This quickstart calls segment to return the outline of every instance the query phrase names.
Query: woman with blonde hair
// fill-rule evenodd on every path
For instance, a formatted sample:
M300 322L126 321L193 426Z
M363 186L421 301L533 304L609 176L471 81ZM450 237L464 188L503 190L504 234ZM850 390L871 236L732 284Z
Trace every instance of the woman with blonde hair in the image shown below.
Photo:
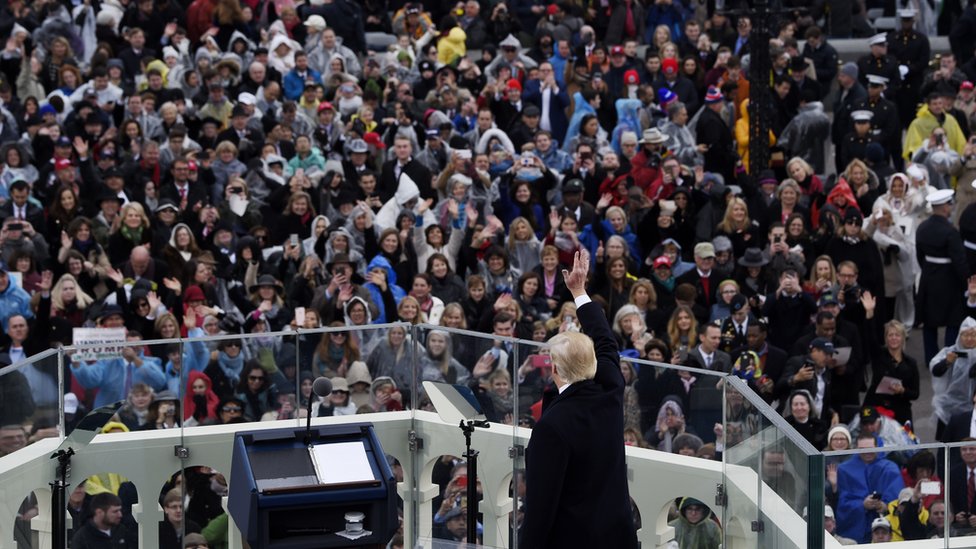
M562 303L558 312L545 323L547 331L551 335L579 326L578 320L576 314L576 306L574 302L570 300Z
M520 216L511 221L506 246L509 252L511 266L521 273L526 273L533 270L540 262L541 243L527 218Z
M804 291L814 297L814 299L819 299L820 295L825 292L832 292L837 286L838 282L836 268L830 256L826 255L821 255L814 260L813 266L810 270L808 280L804 285Z
M108 253L110 262L114 265L120 264L127 261L133 248L151 243L153 239L150 220L140 202L131 201L124 205L112 225L108 243Z
M664 45L672 42L672 34L670 29L667 25L659 24L654 28L651 47L656 51L660 52Z
M87 308L94 302L94 298L86 293L80 286L76 278L67 272L59 278L51 290L51 317L57 317L66 319L75 327L81 327L86 320Z
M232 177L237 176L244 176L247 172L247 166L238 159L239 151L237 146L230 141L225 140L218 143L216 150L216 157L211 164L211 169L213 173L215 183L214 188L221 190L225 188Z
M718 235L727 236L732 243L734 257L742 257L747 247L757 247L760 237L758 224L749 218L747 203L741 197L733 197L727 203L722 221L717 225L714 236Z
M671 351L675 356L684 355L695 345L695 339L698 329L698 323L691 308L686 305L677 305L667 325L667 338Z
M452 336L445 330L432 330L427 334L426 351L422 358L421 379L425 381L431 381L444 382L453 384L466 383L471 373L453 356L454 348Z
M790 216L796 214L802 214L806 219L808 211L801 203L802 191L798 183L792 179L785 179L778 186L776 192L776 200L770 205L768 217L769 222L780 222L786 224Z
M663 327L667 321L666 311L658 307L658 298L657 293L651 281L645 278L639 278L631 287L628 303L636 306L643 316L645 325L652 331L659 327Z
M805 207L809 206L811 197L817 197L824 193L823 183L816 174L814 167L801 157L793 157L786 164L787 173L798 185L802 193L801 204Z
M400 302L397 307L398 320L412 324L418 324L426 322L426 318L417 299L410 295L406 295Z
M879 196L880 181L874 171L869 168L865 162L859 159L853 159L847 166L844 172L839 176L839 180L845 181L854 195L858 206L861 212L871 212L873 205Z
M873 350L872 357L873 375L871 384L864 398L864 406L877 406L893 412L895 420L902 424L913 419L912 408L912 401L918 399L920 392L920 377L917 361L905 352L905 345L907 338L907 326L898 320L890 320L884 326L884 342L883 346ZM879 390L883 381L887 387L883 392Z

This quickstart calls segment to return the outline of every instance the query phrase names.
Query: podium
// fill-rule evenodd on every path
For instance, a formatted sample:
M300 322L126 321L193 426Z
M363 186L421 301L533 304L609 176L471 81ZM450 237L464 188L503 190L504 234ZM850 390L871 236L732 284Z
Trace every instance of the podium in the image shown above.
M313 426L310 446L304 444L305 428L291 428L237 433L234 440L233 457L227 508L250 546L274 549L287 549L384 546L393 536L398 525L396 482L371 423ZM350 517L355 524L347 524Z

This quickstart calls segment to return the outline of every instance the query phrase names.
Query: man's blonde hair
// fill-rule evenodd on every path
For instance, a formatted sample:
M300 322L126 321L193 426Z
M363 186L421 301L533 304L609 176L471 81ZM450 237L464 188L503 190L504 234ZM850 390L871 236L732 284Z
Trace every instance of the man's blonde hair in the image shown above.
M583 380L595 378L597 365L593 342L590 337L578 332L565 332L552 337L549 341L549 349L554 367L561 378L568 383L573 383Z

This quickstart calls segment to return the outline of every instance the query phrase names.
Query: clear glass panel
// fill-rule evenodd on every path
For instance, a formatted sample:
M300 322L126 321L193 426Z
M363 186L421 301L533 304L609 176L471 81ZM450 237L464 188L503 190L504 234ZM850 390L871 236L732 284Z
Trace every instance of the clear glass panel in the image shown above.
M717 446L723 457L723 474L727 504L724 508L722 524L724 528L725 544L730 547L735 543L756 547L760 546L758 535L753 528L753 522L759 520L761 495L763 448L762 438L763 418L752 405L747 395L743 394L742 384L723 383L724 416L722 436L718 439Z
M513 466L507 451L513 444L514 431L511 427L517 405L512 376L526 352L514 339L500 340L489 335L451 328L424 326L418 328L425 344L418 348L417 374L419 383L426 381L464 385L470 389L489 422L487 426L475 426L471 436L471 449L477 452L477 483L473 485L467 467L464 432L460 429L450 436L457 438L449 447L456 448L456 454L442 457L434 462L431 481L437 487L437 496L431 501L433 520L429 536L425 534L426 524L420 527L420 537L442 540L456 540L459 521L467 519L453 516L466 511L471 502L466 487L473 486L477 494L479 520L476 525L477 537L488 545L508 545L511 541L511 524ZM428 396L421 394L420 408L432 410ZM427 521L421 510L421 521Z
M856 448L844 451L828 451L823 454L826 473L823 536L834 538L842 543L873 543L909 541L943 537L947 516L944 504L947 486L938 472L943 446L935 444L876 449L869 439L855 440Z
M976 442L970 441L948 445L948 451L941 456L943 461L942 466L946 472L943 486L945 491L947 506L945 513L950 540L947 546L956 546L971 545L971 539L955 539L976 535L976 495L976 489L970 489L976 485L976 480L970 480L969 471L976 466Z
M44 438L59 437L59 422L58 357L56 352L50 350L27 361L5 367L0 372L0 387L4 388L2 414L0 418L0 456L13 453L31 443Z

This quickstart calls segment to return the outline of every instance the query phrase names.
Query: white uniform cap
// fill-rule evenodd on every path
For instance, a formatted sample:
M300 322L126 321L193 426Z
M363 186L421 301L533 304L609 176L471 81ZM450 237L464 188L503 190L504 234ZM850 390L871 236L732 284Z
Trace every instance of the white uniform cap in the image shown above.
M898 16L901 18L909 19L917 17L917 10L913 8L898 9Z
M889 79L885 77L879 75L873 74L867 74L866 77L869 83L869 84L888 85Z
M872 111L866 110L859 110L852 112L851 117L855 122L862 121L870 121L874 115Z
M879 33L869 38L868 43L869 46L878 45L887 43L887 35L884 33Z
M926 197L926 201L932 206L941 205L951 202L954 196L954 191L950 189L941 189L929 193Z

